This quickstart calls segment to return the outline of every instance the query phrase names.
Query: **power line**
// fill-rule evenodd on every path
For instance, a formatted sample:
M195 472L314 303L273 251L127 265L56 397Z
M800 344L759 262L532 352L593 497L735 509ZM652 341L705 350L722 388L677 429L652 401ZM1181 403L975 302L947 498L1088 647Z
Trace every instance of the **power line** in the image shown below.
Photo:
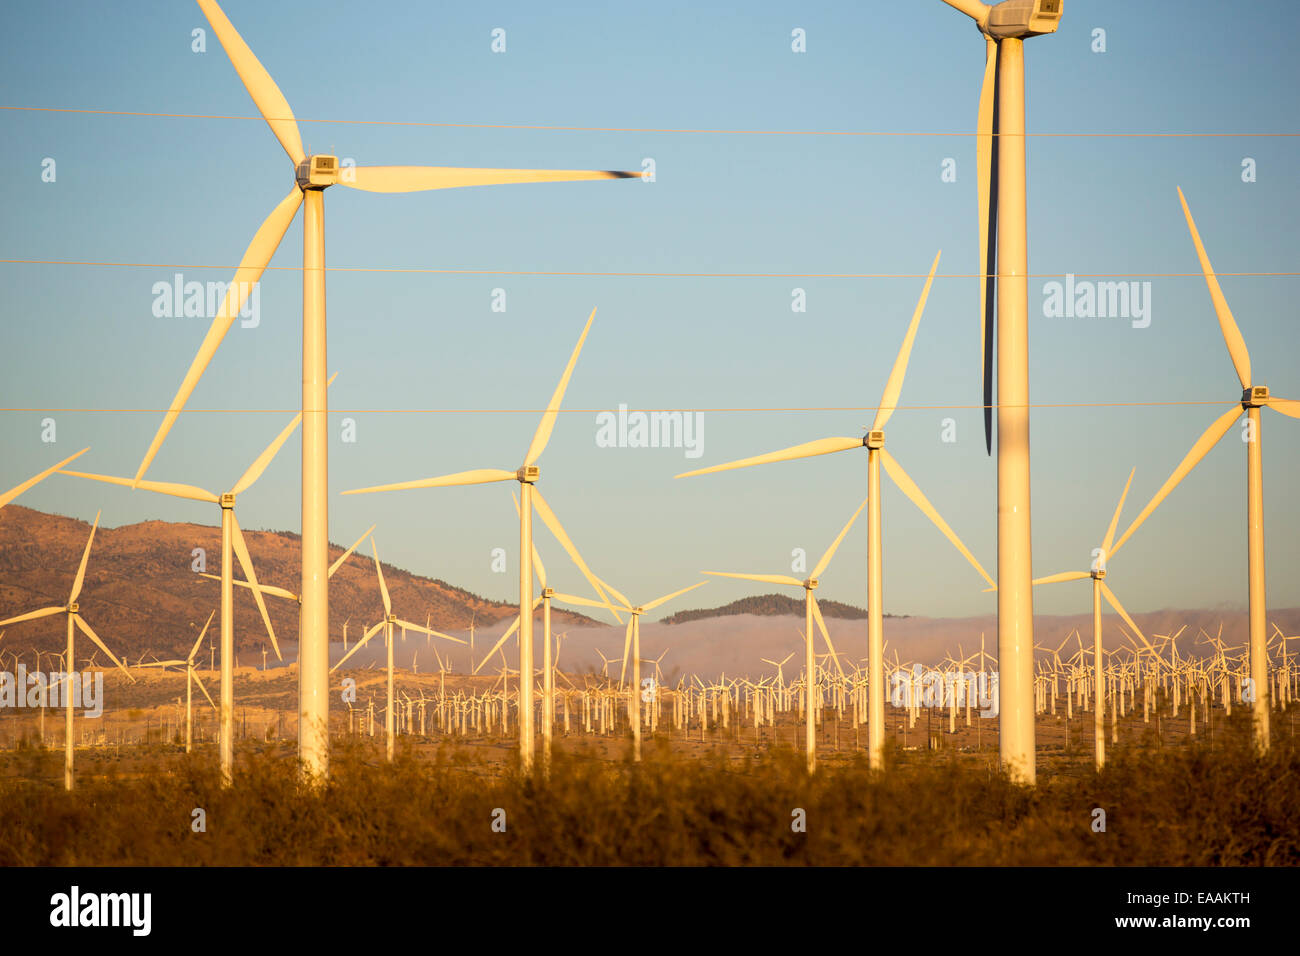
M686 413L740 413L877 412L880 406L799 406L779 407L733 406L706 408L640 408L627 411L661 414ZM991 408L1113 408L1201 406L1240 404L1240 399L1202 400L1075 402L1004 404L994 403ZM549 409L543 408L328 408L329 414L543 414ZM164 413L171 410L166 407L148 408L72 407L0 407L0 413ZM268 413L281 414L297 414L300 410L297 406L278 408L184 408L181 413L222 414ZM942 404L910 405L900 404L893 407L899 411L984 409L984 404ZM615 413L617 408L560 408L558 414L584 414Z
M488 269L447 269L394 267L326 266L324 272L539 277L724 279L928 279L928 273L891 273L703 272L563 271ZM235 271L239 264L165 263L83 260L60 260L0 258L0 264L19 265L39 265ZM1204 278L1201 272L1133 272L1129 273L1071 273L1078 278L1132 279L1143 278ZM1300 276L1296 271L1271 272L1215 272L1218 278L1278 278ZM934 276L940 279L979 279L985 276L980 273L947 273ZM1026 279L1060 279L1064 273L1025 274ZM268 266L265 271L302 272L303 266ZM999 274L989 274L993 278L1000 278Z
M341 125L378 125L423 128L452 128L525 131L718 135L889 137L974 137L976 132L930 131L811 130L782 130L668 127L633 127L484 123L279 117L265 119L261 116L44 107L36 106L0 105L0 111L35 112L152 118L226 120L266 122L282 119L303 123ZM1123 132L1081 132L1028 132L1020 135L1035 138L1292 138L1300 136L1299 132L1215 132L1201 131L1159 132L1145 131ZM990 133L995 136L1012 134Z

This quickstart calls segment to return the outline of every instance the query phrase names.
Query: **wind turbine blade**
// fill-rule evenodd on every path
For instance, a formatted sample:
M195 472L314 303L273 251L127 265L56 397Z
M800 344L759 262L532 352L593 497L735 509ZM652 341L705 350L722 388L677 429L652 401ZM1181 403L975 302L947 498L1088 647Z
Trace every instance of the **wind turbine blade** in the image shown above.
M904 380L917 329L922 316L941 254L941 249L936 255L907 331L882 395L880 404L871 430L883 429L895 410Z
M214 710L219 710L213 699L196 671L191 671L190 675L194 680L209 703Z
M195 388L247 297L269 263L303 200L303 191L295 184L289 193L262 223L245 253L225 297L152 442L137 471L136 480L142 478Z
M108 648L90 626L79 614L73 614L73 620L77 627L99 647L133 683L134 679L122 663Z
M267 609L262 596L262 590L258 584L253 564L235 513L232 508L231 515L233 549L251 590L278 660L283 660Z
M373 531L376 525L372 524L369 529L355 541L353 545L349 548L337 559L332 563L328 570L327 577L332 577L337 570L351 555L356 549Z
M1225 342L1243 389L1251 387L1252 382L1250 357L1246 345L1221 289L1180 186L1178 194Z
M553 394L530 445L523 464L527 466L535 463L548 443L563 397L597 310L593 309L566 366L565 370Z
M256 589L262 593L297 601L299 596L290 591L276 586L259 584ZM248 581L233 578L232 583L236 586L251 589L254 587ZM215 581L221 581L220 575L204 572L199 576Z
M514 633L519 627L521 618L517 614L514 621L488 653L483 656L475 668L474 673L476 674L489 659L501 649L506 642Z
M841 677L845 676L842 666L839 660L839 656L832 643L826 626L818 604L814 596L811 601L814 619Z
M1031 580L1031 585L1036 586L1043 584L1059 583L1090 578L1090 572L1074 571L1055 574Z
M553 593L553 600L568 604L575 604L588 607L613 610L613 606L606 601L598 601L578 596L557 592Z
M377 551L377 543L371 537L372 553L374 560L386 615L392 615L390 598L380 564Z
M955 9L971 17L982 29L988 17L989 6L977 0L943 0Z
M96 518L92 526L72 588L69 599L69 605L76 603L83 586L85 573L90 553L101 512L97 512Z
M996 584L957 535L952 530L902 467L885 448L880 448L880 454L885 468L893 481L938 528L986 581L990 586L996 588Z
M702 581L695 584L671 593L642 606L642 611L647 612L662 605L675 598L690 591L694 590L708 583L707 581Z
M980 323L984 420L987 453L991 456L995 339L995 305L997 265L996 237L997 231L996 164L998 143L995 137L997 70L1000 47L996 40L986 36L986 65L982 84L977 117L977 172L979 235L980 297Z
M385 622L381 620L367 630L364 634L330 670L331 674L340 667L375 635L383 626Z
M32 487L50 475L59 470L89 450L87 447L58 463L48 468L6 492L0 495L0 508L7 504Z
M642 178L640 172L608 170L552 170L473 168L425 166L358 166L352 171L355 175L339 184L363 191L386 193L400 193L475 186Z
M1267 404L1271 408L1287 416L1300 419L1300 401L1274 397L1270 397ZM0 501L1 506L4 501Z
M860 437L856 438L844 437L831 437L744 459L679 474L674 478L682 478L769 463L779 462L823 455L864 446L864 440Z
M1107 532L1102 545L1102 559L1103 563L1109 559L1111 547L1118 521L1120 515L1135 472L1135 468L1131 470L1130 475L1108 528Z
M300 411L272 442L250 466L232 489L230 493L237 496L253 484L261 475L287 440L297 428L301 421L302 415Z
M823 555L809 577L818 578L823 574L840 545L867 503L867 499L864 499L842 530L839 535Z
M1100 581L1100 588L1107 601L1129 625L1152 653L1155 653L1155 649L1146 638L1105 582Z
M33 620L66 612L66 607L49 607L25 613L11 618L0 621L0 626L5 626L18 623L29 620Z
M67 470L60 473L96 481L130 487L136 487L170 496L211 503L219 503L219 496L199 487L186 484L140 480Z
M718 576L755 581L772 584L802 587L804 582L790 576L780 575L751 574L704 571L706 575Z
M612 588L602 582L588 567L538 488L534 486L532 494L533 507L543 522L602 600L608 600L606 590L615 595L629 609L631 605ZM622 623L617 611L611 608L611 612L618 622Z
M512 480L516 480L517 472L494 469L477 469L438 477L344 491L340 494L346 495L423 488L458 486Z
M468 643L463 640L411 622L399 619L395 622L406 629L438 637L462 644Z
M295 166L306 158L294 114L282 93L263 66L214 0L197 0L254 103Z
M186 659L187 663L193 660L194 656L199 649L202 641L216 613L215 608L210 614Z
M1205 431L1156 494L1111 549L1110 558L1114 556L1129 538L1164 499L1186 476L1221 438L1242 414L1241 406L1235 406L1226 412Z

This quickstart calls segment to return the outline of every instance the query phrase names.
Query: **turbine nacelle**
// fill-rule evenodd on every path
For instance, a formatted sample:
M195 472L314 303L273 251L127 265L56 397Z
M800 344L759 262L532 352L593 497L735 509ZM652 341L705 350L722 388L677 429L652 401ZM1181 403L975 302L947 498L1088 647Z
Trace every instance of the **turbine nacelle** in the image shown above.
M220 507L224 510L230 510L234 508L236 496L232 493L224 493L220 496L219 501Z
M985 34L996 39L1013 38L1023 38L1056 32L1062 15L1063 0L1004 0L989 9L981 28Z
M554 588L546 587L542 589L542 594L541 596L545 599L552 599L555 594Z
M535 465L527 465L519 468L516 473L517 480L521 483L535 483L539 478L539 467Z
M1100 581L1105 579L1107 571L1103 566L1099 568L1095 568L1091 570L1091 577Z
M881 428L867 432L863 439L863 445L870 449L882 449L884 444L884 432Z
M68 604L66 608L66 612L70 614L77 614L79 611L79 605L75 602L73 602Z
M1255 408L1261 407L1268 404L1269 398L1269 390L1267 386L1253 386L1244 389L1241 404L1244 409Z
M321 190L339 181L339 164L336 156L322 154L305 158L296 168L296 179L301 190Z
M813 590L817 588L819 583L819 579L814 577L813 577L806 580L803 585L807 590Z

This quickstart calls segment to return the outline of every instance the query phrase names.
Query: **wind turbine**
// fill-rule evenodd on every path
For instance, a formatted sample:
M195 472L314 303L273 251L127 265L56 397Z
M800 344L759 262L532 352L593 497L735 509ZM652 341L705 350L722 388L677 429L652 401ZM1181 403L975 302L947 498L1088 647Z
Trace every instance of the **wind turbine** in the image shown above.
M56 472L77 458L89 451L89 446L21 483L8 491L0 494L0 508L2 508L26 491L52 474Z
M643 605L634 606L621 594L607 583L600 582L630 615L626 631L620 682L622 686L630 650L633 667L633 680L629 695L630 710L629 717L633 731L633 760L640 762L641 753L640 698L640 662L639 619L641 615L707 583L703 581L663 596Z
M248 468L228 492L217 494L192 485L125 478L65 470L61 473L107 483L139 488L170 496L218 504L221 509L221 619L220 632L222 663L219 694L221 699L219 761L223 783L228 786L233 779L234 708L233 703L234 650L233 621L233 551L252 587L253 595L278 659L283 660L257 581L251 558L234 512L236 498L256 482L304 417L299 412Z
M394 652L393 629L394 625L463 644L465 641L398 618L392 611L391 601L377 553L377 545L371 536L372 551L386 617L365 632L362 638L330 669L330 673L338 669L354 654L361 649L380 628L384 629L387 654L387 706L385 718L386 744L386 759L391 763L394 756Z
M1024 66L1024 39L1056 32L1062 15L1062 0L1006 0L991 6L977 0L943 0L972 19L985 38L986 58L977 118L977 159L982 377L986 449L991 455L994 361L996 348L998 448L997 465L998 632L1000 759L1015 778L1030 785L1036 780L1029 438L1027 232ZM996 323L989 313L996 300Z
M1267 386L1254 384L1249 352L1219 284L1185 198L1179 188L1180 201L1227 348L1243 390L1239 407L1231 408L1209 426L1168 479L1125 532L1117 545L1122 544L1202 459L1246 411L1248 580L1250 667L1255 694L1253 705L1255 745L1263 753L1270 745L1270 702L1266 640L1265 564L1263 515L1261 407L1270 407L1292 418L1300 418L1300 401L1271 396Z
M1097 557L1090 570L1058 573L1034 580L1033 585L1058 583L1091 578L1093 595L1094 668L1099 676L1102 672L1103 656L1101 618L1101 602L1103 597L1133 630L1154 655L1155 649L1146 638L1105 581L1108 561L1119 549L1119 545L1112 547L1118 521L1135 472L1133 468L1100 547L1095 553ZM1105 698L1102 683L1099 679L1094 689L1094 735L1096 768L1100 770L1105 764Z
M100 516L98 512L87 541L79 567L66 605L39 609L0 621L0 627L59 614L66 614L66 665L63 678L65 711L65 789L71 791L73 787L73 756L74 752L72 667L75 660L74 649L74 626L79 629L125 673L130 681L135 682L126 667L111 652L80 614L77 601L82 589L91 548Z
M883 661L883 622L882 599L883 587L879 469L881 462L895 483L959 550L992 587L994 582L934 508L903 468L884 447L884 427L897 405L913 343L941 254L936 255L894 365L887 381L873 425L865 436L826 438L770 453L680 474L678 478L758 465L816 456L865 447L868 453L868 574L869 764L872 769L884 769L884 715L885 695ZM1031 663L1030 704L1032 720L1032 667Z
M596 312L593 308L560 380L541 419L521 466L515 471L495 469L478 469L438 477L344 491L345 495L409 489L467 485L515 480L520 483L520 675L520 757L522 769L527 773L532 768L534 756L533 683L522 676L533 674L532 617L533 602L532 533L532 514L535 509L599 594L605 597L600 585L576 551L535 485L539 478L537 462L548 443L568 384Z
M187 657L182 660L158 661L141 666L166 668L173 666L182 666L186 668L187 680L186 705L186 754L192 751L192 686L196 682L214 710L221 712L195 671L194 658L216 612L215 609L210 615Z
M841 675L843 671L830 638L814 594L820 579L840 545L868 502L864 499L815 566L808 579L802 581L787 575L748 574L704 571L709 575L736 578L767 583L803 587L805 591L805 622L806 670L808 677L808 700L812 702L817 691L813 637L813 622L815 617L817 625ZM807 766L809 774L815 770L816 756L816 723L813 714L813 707L805 708Z
M251 291L270 261L300 206L304 207L302 405L304 411L302 473L302 588L304 612L300 650L299 751L304 775L322 778L328 771L328 505L324 218L323 191L334 184L368 192L397 193L497 184L640 178L635 172L395 166L340 168L336 155L305 155L295 117L284 95L214 0L197 0L257 108L293 164L294 184L258 229L242 259L223 302L135 476L142 478Z

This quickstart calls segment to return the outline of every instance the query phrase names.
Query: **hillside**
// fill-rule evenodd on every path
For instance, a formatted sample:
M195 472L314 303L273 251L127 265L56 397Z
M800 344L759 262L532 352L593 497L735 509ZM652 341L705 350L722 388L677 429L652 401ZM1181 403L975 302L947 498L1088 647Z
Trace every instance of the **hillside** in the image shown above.
M739 615L772 616L796 615L802 617L805 612L804 599L774 593L743 598L717 608L684 610L662 619L662 623L672 625L709 618ZM829 600L822 600L817 602L824 618L855 619L866 619L866 609ZM883 618L905 618L906 615L893 615L886 613Z
M219 605L219 583L192 571L194 548L205 549L207 572L220 574L220 528L215 526L149 521L117 528L98 527L79 603L83 617L116 654L186 654L211 611ZM0 511L0 619L66 602L91 526L86 522L10 504ZM518 605L488 600L439 580L421 577L383 562L383 570L395 613L408 620L446 631L466 630L473 614L479 627L514 618ZM343 623L350 618L349 638L354 641L366 626L381 619L383 608L369 547L364 543L330 580L331 640L341 640ZM299 536L293 533L243 530L259 582L298 592L301 577ZM9 626L0 645L5 653L63 649L65 638L65 617L56 616ZM269 642L249 590L235 587L235 631L237 648L258 651ZM297 641L298 604L279 597L265 598L278 640ZM562 626L592 623L588 617L557 609L552 614ZM94 650L89 640L78 635L78 659ZM347 547L330 545L331 562ZM236 561L235 577L244 577Z

